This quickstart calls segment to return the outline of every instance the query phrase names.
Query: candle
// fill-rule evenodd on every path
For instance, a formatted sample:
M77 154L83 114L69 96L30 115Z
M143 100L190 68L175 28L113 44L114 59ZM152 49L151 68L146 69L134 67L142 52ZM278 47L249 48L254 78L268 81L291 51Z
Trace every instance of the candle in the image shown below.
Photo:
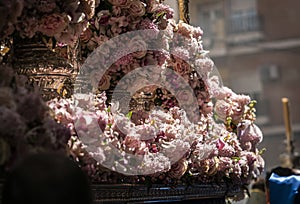
M287 144L287 150L289 154L292 154L292 137L291 124L290 120L289 105L289 99L287 98L282 98L283 108L283 113L285 125Z

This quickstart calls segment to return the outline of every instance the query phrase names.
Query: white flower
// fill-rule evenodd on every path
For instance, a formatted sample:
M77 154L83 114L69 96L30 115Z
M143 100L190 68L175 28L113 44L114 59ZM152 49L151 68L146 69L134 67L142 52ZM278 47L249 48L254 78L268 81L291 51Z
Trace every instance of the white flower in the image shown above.
M158 130L158 129L151 125L147 124L144 125L136 126L136 133L140 135L140 139L143 140L149 140L155 138L157 134Z
M161 145L161 150L160 152L162 153L170 159L171 163L177 162L180 159L190 150L190 144L181 140L177 139L176 139L169 142L163 142Z
M168 171L171 167L171 163L168 157L167 157L160 153L151 153L153 154L148 154L143 157L143 159L142 163L138 168L140 172L142 175L153 174L159 172L163 172Z
M98 147L93 146L89 145L86 149L89 153L89 155L93 157L97 162L102 163L106 160L106 157L102 148L98 146Z

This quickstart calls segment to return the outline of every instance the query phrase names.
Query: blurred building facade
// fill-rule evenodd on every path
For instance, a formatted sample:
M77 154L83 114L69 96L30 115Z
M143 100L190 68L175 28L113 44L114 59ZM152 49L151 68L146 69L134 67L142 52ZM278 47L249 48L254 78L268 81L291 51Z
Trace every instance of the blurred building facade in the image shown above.
M210 51L210 56L215 63L221 75L224 85L228 86L236 92L247 94L258 101L257 107L257 123L263 131L264 135L264 140L261 146L266 147L267 151L264 155L266 162L267 170L277 165L279 155L285 151L286 145L284 144L285 136L285 130L281 98L285 97L289 98L291 119L293 134L295 142L295 151L300 153L300 34L300 0L288 0L284 1L278 0L191 0L189 6L191 22L192 25L199 26L204 30L204 34L203 38L204 48Z

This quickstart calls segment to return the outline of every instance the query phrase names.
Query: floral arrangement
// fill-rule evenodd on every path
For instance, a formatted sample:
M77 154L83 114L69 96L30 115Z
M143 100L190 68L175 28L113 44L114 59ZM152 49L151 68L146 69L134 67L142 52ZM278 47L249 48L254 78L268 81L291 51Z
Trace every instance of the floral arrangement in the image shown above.
M0 34L6 36L18 31L21 37L32 37L37 31L60 42L70 44L78 37L80 38L81 52L84 62L77 79L86 79L75 85L75 92L72 98L51 100L47 104L49 111L35 94L22 89L8 89L2 103L0 117L4 122L1 140L2 145L17 141L25 141L35 149L44 145L50 145L52 149L63 149L68 139L68 152L89 175L92 181L103 183L161 183L168 184L225 182L229 185L246 186L263 172L264 161L257 146L262 140L263 134L255 124L255 103L249 96L237 94L227 87L222 86L220 79L215 74L215 66L201 42L203 31L198 27L194 27L183 22L176 23L173 17L173 9L158 0L103 0L99 1L77 0L72 1L40 0L15 0L3 5L10 8L17 7L16 12L5 14L6 24L0 25L6 33ZM131 97L136 99L130 101L128 109L124 108L124 103L114 101L110 91L117 90L128 90ZM135 104L144 92L154 96L150 110L139 109ZM21 130L5 133L12 128L6 121L12 117L21 124L14 125ZM28 118L26 110L39 110ZM19 153L19 147L9 151L13 154ZM57 123L50 122L47 112ZM21 136L20 132L24 133L22 139L10 139ZM12 111L8 118L6 111ZM6 156L2 161L9 161ZM155 110L154 106L161 107Z
M202 30L182 22L176 23L172 18L172 9L156 0L107 0L100 3L95 16L90 22L89 27L81 34L82 51L87 59L81 69L81 74L92 86L84 90L93 90L85 94L76 94L70 99L55 99L48 102L53 115L58 122L69 127L73 135L69 143L71 154L88 173L93 181L105 183L143 183L147 182L172 184L196 182L225 182L232 185L247 185L262 173L264 166L264 161L257 146L262 140L263 134L255 124L255 103L249 96L236 94L231 89L222 86L217 76L213 75L214 64L202 46ZM156 93L155 105L163 108L147 111L131 108L129 112L124 112L119 104L107 99L109 92L117 87L121 90L130 90L131 86L141 87L137 93ZM101 72L94 67L111 65L101 77ZM162 88L149 83L150 79L157 84L163 81ZM125 35L132 31L137 31L138 35ZM184 101L184 108L180 107L180 101ZM193 112L199 113L194 117ZM150 69L144 68L151 65ZM189 91L190 87L194 96Z
M53 111L57 121L70 127L74 135L69 143L71 154L89 174L93 181L106 183L133 182L143 182L148 179L155 183L172 183L191 182L189 178L196 182L216 182L225 181L233 184L243 185L248 184L254 178L258 177L264 168L264 162L256 146L262 139L262 134L258 127L254 125L252 119L246 119L253 116L253 101L243 106L244 110L237 121L239 126L233 129L234 121L228 119L224 124L214 122L211 117L203 116L197 124L191 123L183 110L176 107L172 108L167 112L160 110L150 111L148 118L143 124L137 125L126 116L121 114L113 115L111 108L107 107L105 92L96 97L92 95L82 95L77 102L84 104L86 109L77 109L74 114L75 107L73 99L63 99L50 101L49 106ZM240 96L225 88L229 97L220 102L228 105L233 102L240 105L247 97ZM136 167L136 160L131 164L129 160L137 155L142 155L141 165ZM220 108L219 113L228 113L226 108L221 108L219 104L216 108ZM102 131L102 135L90 134L97 132L98 124ZM115 153L115 148L126 154ZM117 172L106 169L107 165ZM231 108L232 114L239 110ZM116 172L129 173L125 176ZM136 173L136 176L129 175ZM90 99L95 97L95 101Z
M58 124L48 113L48 108L37 89L34 90L26 85L27 79L26 77L16 75L11 67L7 65L1 65L0 70L0 127L0 170L3 166L4 171L8 171L15 163L19 159L30 153L45 151L57 151L67 154L67 143L71 136L69 129L61 124Z
M168 19L172 19L174 11L168 6L163 4L157 0L133 0L135 1L127 0L106 0L101 2L99 6L96 9L96 15L91 19L88 27L81 35L82 46L84 51L88 54L96 48L100 46L104 42L114 37L126 32L130 31L147 29L151 29L155 31L162 30L166 28L168 24Z
M96 5L94 0L69 0L65 1L53 0L7 0L1 2L0 7L1 12L0 37L4 38L16 33L23 38L32 38L37 32L47 37L53 38L60 43L69 44L75 43L80 34L87 25L88 21L94 14L94 9Z

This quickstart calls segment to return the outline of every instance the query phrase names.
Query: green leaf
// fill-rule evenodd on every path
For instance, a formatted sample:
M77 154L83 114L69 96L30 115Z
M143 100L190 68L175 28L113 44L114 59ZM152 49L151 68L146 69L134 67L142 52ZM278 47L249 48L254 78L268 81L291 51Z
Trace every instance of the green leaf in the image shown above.
M131 119L132 115L133 112L131 111L127 113L126 117L129 119Z
M237 162L242 158L238 157L232 157L232 161L233 160Z
M163 10L162 12L156 14L156 18L159 18L166 14Z
M261 149L258 153L260 155L264 154L264 153L266 150L266 148Z

